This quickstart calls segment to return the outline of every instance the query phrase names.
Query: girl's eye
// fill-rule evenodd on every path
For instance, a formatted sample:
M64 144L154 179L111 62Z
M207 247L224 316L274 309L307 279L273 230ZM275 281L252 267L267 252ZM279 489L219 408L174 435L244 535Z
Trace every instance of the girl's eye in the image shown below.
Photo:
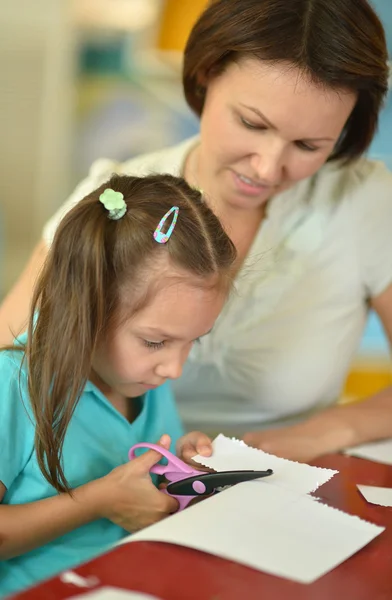
M267 129L266 126L265 126L261 124L257 125L250 122L242 117L240 117L240 120L243 125L248 129L255 130L263 130Z
M309 152L314 152L318 150L318 148L310 145L306 143L301 141L297 141L296 144L299 149Z
M145 346L150 349L155 350L157 350L163 348L165 343L164 341L158 342L154 342L147 340L143 340Z

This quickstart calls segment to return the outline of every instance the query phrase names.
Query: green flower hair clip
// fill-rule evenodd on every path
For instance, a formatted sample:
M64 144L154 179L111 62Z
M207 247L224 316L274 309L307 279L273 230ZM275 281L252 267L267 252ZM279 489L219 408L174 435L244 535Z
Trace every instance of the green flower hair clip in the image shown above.
M104 205L105 209L109 211L108 217L112 220L119 220L124 216L127 211L127 206L124 200L124 196L121 192L117 192L110 188L108 188L99 196L99 201Z

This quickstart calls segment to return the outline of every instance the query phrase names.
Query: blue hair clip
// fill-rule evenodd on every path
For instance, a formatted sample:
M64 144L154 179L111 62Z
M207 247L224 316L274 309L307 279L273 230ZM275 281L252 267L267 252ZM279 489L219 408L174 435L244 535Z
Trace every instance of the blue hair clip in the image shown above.
M158 225L153 234L154 238L158 243L163 244L167 243L170 238L172 234L177 221L178 216L179 212L179 207L173 206L163 217L160 221ZM173 212L174 214L173 219L171 224L169 228L166 233L162 233L162 229L166 221Z

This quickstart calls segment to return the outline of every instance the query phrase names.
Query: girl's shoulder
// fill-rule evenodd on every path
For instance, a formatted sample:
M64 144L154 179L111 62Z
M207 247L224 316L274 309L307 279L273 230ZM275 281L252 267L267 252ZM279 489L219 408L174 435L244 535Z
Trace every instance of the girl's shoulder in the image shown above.
M4 388L4 382L13 380L17 376L19 381L23 382L27 377L26 363L24 359L24 355L23 346L21 346L17 339L14 343L16 346L0 350L0 379L2 382L2 388Z
M14 346L6 349L0 350L0 379L2 384L0 387L0 400L4 406L5 397L16 395L25 395L27 391L27 366L24 351L24 344L27 336L23 335L14 340Z
M32 413L28 393L28 386L27 367L23 347L19 348L19 342L24 338L19 338L19 340L15 340L15 347L10 349L0 350L0 378L1 382L0 391L0 423L15 423L14 427L20 429L26 421L31 425L32 417Z
M22 471L32 454L34 446L35 421L31 405L28 397L27 382L27 371L24 359L24 352L18 349L0 350L0 452L1 456L0 467L0 480L9 491L15 480Z

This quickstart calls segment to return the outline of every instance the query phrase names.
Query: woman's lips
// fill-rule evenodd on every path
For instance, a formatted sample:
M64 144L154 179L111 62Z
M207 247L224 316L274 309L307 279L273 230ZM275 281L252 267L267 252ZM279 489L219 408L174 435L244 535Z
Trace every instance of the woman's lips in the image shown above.
M268 192L273 190L273 186L259 183L250 178L246 176L233 171L233 175L236 187L242 193L252 196L258 196L259 194Z

